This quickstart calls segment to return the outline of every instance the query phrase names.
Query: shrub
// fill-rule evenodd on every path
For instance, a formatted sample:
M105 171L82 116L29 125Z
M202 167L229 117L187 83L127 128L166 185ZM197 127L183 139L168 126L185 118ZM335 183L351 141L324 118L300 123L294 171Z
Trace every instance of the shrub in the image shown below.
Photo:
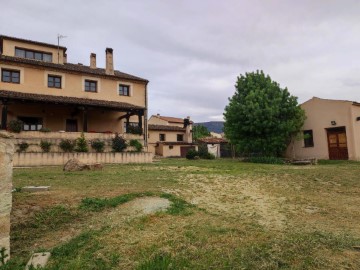
M201 158L206 159L212 160L215 159L215 155L211 153L208 152L208 153L203 156L200 156Z
M48 132L51 132L51 129L43 127L38 131L46 133Z
M199 156L199 154L196 150L192 149L190 149L186 154L186 158L190 160L192 160Z
M97 152L102 152L104 151L105 143L104 141L101 141L98 139L94 140L91 143L91 147Z
M47 141L41 141L40 144L40 146L44 153L45 152L47 153L50 152L50 150L52 143Z
M284 164L284 160L281 158L275 157L257 156L255 157L249 157L244 159L243 161L246 162L256 163L271 164Z
M207 144L201 143L203 144L199 144L198 147L198 154L200 158L206 158L208 154L208 151Z
M130 139L130 143L129 145L135 148L136 152L141 152L143 148L143 146L138 140L134 139L132 139L131 141Z
M19 144L19 147L18 152L24 152L28 149L29 145L28 143L24 142L23 142Z
M119 136L117 132L112 140L112 148L114 152L121 152L126 149L127 145L125 139Z
M12 120L8 123L8 127L9 131L16 133L20 133L22 131L23 123L22 121L18 120Z
M84 133L82 132L80 137L77 139L76 140L76 146L75 151L78 152L88 152L88 147L87 142L85 138Z
M59 145L59 147L60 147L62 151L67 152L73 152L75 147L75 142L71 140L67 139L62 139Z

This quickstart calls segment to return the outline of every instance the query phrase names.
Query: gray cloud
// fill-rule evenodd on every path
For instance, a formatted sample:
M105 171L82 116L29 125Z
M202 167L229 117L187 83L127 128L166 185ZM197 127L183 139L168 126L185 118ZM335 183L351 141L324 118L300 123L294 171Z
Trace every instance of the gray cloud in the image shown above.
M150 113L183 117L189 115L196 121L216 120L220 118L230 96L234 94L234 86L237 75L261 68L283 87L287 86L291 93L299 97L300 103L314 96L329 98L360 100L359 82L360 60L360 22L358 18L360 11L360 2L356 0L334 1L336 0L302 1L273 0L269 1L246 1L230 0L221 2L212 0L150 1L94 1L66 0L60 3L42 0L12 0L3 5L0 20L0 33L52 43L56 43L56 34L60 33L69 36L61 42L68 47L68 57L71 62L88 64L90 51L97 53L99 66L104 66L104 51L106 47L114 47L115 67L119 70L150 79L149 90Z

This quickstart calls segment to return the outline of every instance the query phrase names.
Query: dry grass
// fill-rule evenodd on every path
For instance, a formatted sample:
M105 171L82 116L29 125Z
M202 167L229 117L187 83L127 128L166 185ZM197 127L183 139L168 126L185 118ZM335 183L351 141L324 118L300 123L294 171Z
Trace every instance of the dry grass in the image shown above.
M359 163L328 164L309 167L298 167L286 165L266 165L245 163L229 160L191 161L170 159L155 164L106 166L103 172L64 173L60 168L16 169L14 175L14 186L19 187L27 185L51 185L51 191L44 193L14 193L13 225L13 256L20 265L33 250L52 249L54 254L48 269L360 269L359 251L351 247L360 245L360 198ZM159 213L147 215L132 214L129 204L94 212L78 208L81 201L85 197L111 198L121 195L140 192L169 193L197 206L186 214Z

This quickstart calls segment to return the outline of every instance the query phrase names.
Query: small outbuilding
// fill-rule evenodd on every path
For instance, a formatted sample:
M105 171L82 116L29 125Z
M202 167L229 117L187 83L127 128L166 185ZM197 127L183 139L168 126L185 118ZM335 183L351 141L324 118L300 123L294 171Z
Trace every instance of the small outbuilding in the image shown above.
M300 159L311 158L337 160L360 160L360 103L352 101L342 100L337 100L323 99L314 97L300 105L306 114L306 119L301 134L293 139L287 150L287 156L290 158Z

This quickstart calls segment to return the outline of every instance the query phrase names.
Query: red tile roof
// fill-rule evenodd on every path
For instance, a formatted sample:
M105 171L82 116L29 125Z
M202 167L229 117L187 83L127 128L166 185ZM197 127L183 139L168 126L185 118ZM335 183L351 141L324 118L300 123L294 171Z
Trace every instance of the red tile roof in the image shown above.
M82 98L63 96L59 96L39 94L27 93L12 91L4 90L0 90L0 99L4 99L25 101L46 103L55 104L69 104L95 107L106 108L122 111L123 110L134 110L145 109L142 107L123 102L119 102L102 100Z
M206 137L204 138L198 139L199 142L207 143L208 144L213 144L225 143L229 142L225 139L221 138L207 137Z
M4 39L6 40L10 40L22 42L37 45L44 46L58 49L58 45L46 43L30 40L24 39L13 37L2 35L0 35L0 42L1 44ZM59 48L65 50L65 52L67 48L62 46L59 46Z
M61 64L52 63L23 58L0 55L0 60L4 63L11 63L27 65L59 71L64 71L64 72L85 74L104 77L112 79L119 79L135 81L139 82L148 83L148 80L132 75L115 70L113 75L107 75L104 68L98 68L94 69L84 65L74 64L69 63Z
M186 130L186 129L181 127L175 126L161 125L149 124L148 127L149 130L160 131L180 131L185 132Z

